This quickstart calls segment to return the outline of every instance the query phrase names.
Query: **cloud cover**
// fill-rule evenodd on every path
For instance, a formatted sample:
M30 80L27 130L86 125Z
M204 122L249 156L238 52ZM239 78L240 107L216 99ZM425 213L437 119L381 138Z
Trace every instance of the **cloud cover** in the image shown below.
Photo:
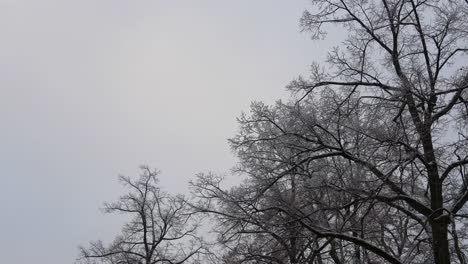
M162 169L161 182L171 192L186 192L186 182L198 172L205 171L226 172L236 163L225 140L235 134L237 125L235 119L254 100L272 101L285 95L284 87L292 78L305 71L312 60L323 57L319 47L326 42L311 42L307 35L299 33L298 20L309 1L226 1L204 0L200 1L48 0L0 0L0 163L2 216L0 220L0 253L5 263L46 263L53 264L72 263L77 255L77 246L98 237L108 242L118 231L120 222L113 217L101 215L98 209L103 202L118 197L120 189L116 180L117 173L135 175L141 163Z

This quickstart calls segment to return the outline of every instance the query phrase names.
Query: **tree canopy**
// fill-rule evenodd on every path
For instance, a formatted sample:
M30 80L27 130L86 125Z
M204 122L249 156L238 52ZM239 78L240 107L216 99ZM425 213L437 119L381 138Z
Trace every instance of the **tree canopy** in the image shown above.
M346 39L330 50L326 61L312 64L309 76L299 76L288 85L292 97L270 105L260 102L252 103L250 111L239 117L239 132L229 141L240 162L234 172L244 177L242 183L230 188L223 187L223 177L211 173L201 174L192 183L192 198L184 202L169 199L164 202L169 209L157 210L161 200L159 191L151 191L155 197L145 201L145 177L136 184L137 196L127 196L107 209L136 213L138 220L124 229L124 237L132 237L135 224L148 228L148 223L159 223L149 216L164 220L169 215L174 215L174 235L161 231L148 242L145 234L128 250L126 239L118 239L109 249L94 243L90 250L82 251L85 257L113 252L132 252L135 244L143 249L129 255L148 260L148 254L159 255L148 250L148 246L158 247L158 241L171 241L182 235L191 235L193 230L184 224L192 214L209 215L214 223L213 230L217 235L216 263L275 263L279 264L366 263L467 263L468 176L466 172L468 161L468 2L451 0L387 0L375 1L353 0L314 0L312 11L305 11L300 21L301 28L317 40L325 37L330 26L342 26L346 33ZM174 256L166 263L179 263L197 252L199 246ZM191 215L180 214L187 204L190 208ZM165 230L159 225L148 230ZM124 180L129 186L135 187L132 181ZM143 263L157 263L152 260Z
M293 98L270 106L260 102L253 103L250 112L239 118L240 130L230 142L240 160L238 171L247 176L244 184L229 191L220 189L216 178L204 176L195 185L202 198L217 201L205 210L215 213L228 236L226 245L237 244L231 251L238 263L317 263L329 262L380 263L385 260L390 263L466 263L466 203L468 199L467 156L468 81L467 54L468 32L467 27L468 3L461 1L325 1L311 1L315 6L314 12L306 11L300 21L303 30L309 32L315 40L326 37L328 24L343 26L347 33L346 40L329 51L326 63L313 63L309 77L299 77L288 86Z

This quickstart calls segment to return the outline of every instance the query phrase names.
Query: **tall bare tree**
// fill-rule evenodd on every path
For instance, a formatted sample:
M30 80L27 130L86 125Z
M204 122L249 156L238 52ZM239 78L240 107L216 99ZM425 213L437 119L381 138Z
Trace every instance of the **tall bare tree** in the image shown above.
M360 1L312 1L317 4L318 10L314 15L306 11L301 21L304 29L310 31L315 38L323 35L327 23L340 24L347 28L349 34L344 52L337 48L329 56L329 74L322 74L316 68L310 81L294 83L290 88L310 93L320 87L333 87L350 96L360 91L359 100L370 104L389 112L386 119L379 120L386 125L381 129L402 131L392 138L378 135L373 141L378 144L393 144L393 149L400 148L414 157L410 164L418 167L420 178L425 182L416 186L427 188L428 196L418 199L407 199L407 192L399 181L395 181L393 169L380 167L376 160L360 158L345 147L340 147L344 158L369 170L393 192L394 198L407 204L412 212L420 215L429 223L432 243L434 262L439 263L450 263L450 257L448 224L460 211L468 199L464 173L455 169L464 169L468 161L466 154L466 126L458 126L458 135L449 131L466 120L468 75L466 62L468 49L468 1L424 1L404 0ZM400 170L407 166L398 163L392 166ZM365 133L359 133L369 138Z
M301 20L302 30L310 32L315 40L324 37L329 24L343 26L347 35L346 40L330 51L327 61L323 64L313 63L310 78L299 77L289 85L294 98L289 102L278 102L274 107L254 102L250 114L241 116L239 133L231 142L240 159L239 171L247 175L240 197L223 195L212 182L205 183L209 192L204 199L222 201L214 213L227 217L245 215L236 219L238 226L249 225L256 214L274 211L276 215L287 215L290 223L300 224L302 232L311 234L320 245L324 245L322 261L365 263L467 263L466 229L468 192L468 177L466 173L468 161L468 56L468 1L396 0L316 0L314 12L306 11ZM294 178L302 187L296 189L301 198L293 203L287 202L276 194L276 204L258 207L269 195L273 195L281 182L287 182ZM273 224L263 221L264 229L272 228ZM237 207L239 211L232 215L225 213ZM311 254L311 249L304 249L305 254Z

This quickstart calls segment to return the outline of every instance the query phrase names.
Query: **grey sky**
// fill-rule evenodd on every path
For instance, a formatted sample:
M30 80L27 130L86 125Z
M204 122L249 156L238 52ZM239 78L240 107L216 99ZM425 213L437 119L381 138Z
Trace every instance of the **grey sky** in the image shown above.
M235 119L254 100L272 101L285 95L284 87L294 77L305 72L312 61L322 57L329 44L311 41L307 35L299 33L298 21L304 9L310 7L307 0L294 1L250 0L237 1L203 0L169 1L77 0L0 0L0 168L1 182L0 253L3 263L32 263L57 264L72 263L77 255L77 246L98 237L108 241L119 231L118 221L111 216L103 216L98 209L104 202L119 196L117 174L135 175L141 163L162 169L161 181L164 187L173 192L185 192L187 181L197 173L204 171L226 172L236 163L225 140L235 134L237 127Z

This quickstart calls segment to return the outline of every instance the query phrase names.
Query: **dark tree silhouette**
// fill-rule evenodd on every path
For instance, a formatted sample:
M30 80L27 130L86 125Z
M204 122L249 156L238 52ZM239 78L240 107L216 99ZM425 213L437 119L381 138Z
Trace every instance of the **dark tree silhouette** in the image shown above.
M314 39L324 38L328 24L344 26L348 38L339 46L333 48L324 64L313 63L310 78L299 77L289 85L292 95L291 101L268 106L261 103L252 103L251 114L240 116L240 133L230 141L240 160L238 171L247 176L243 184L231 190L223 190L215 177L202 177L194 184L200 194L199 210L217 215L221 235L230 234L224 242L231 260L236 254L249 263L264 263L253 257L271 258L278 255L264 249L252 251L253 247L243 248L244 241L268 241L267 250L281 248L283 256L296 247L303 256L322 255L315 262L354 263L467 263L466 227L468 192L468 177L466 173L468 161L468 57L468 1L394 0L369 1L353 0L314 0L315 12L305 12L301 20L303 30L311 33ZM311 263L309 257L284 259L275 257L275 263ZM285 232L287 224L294 224L294 236L288 238ZM292 202L283 195L293 192L296 198ZM300 247L290 241L300 240L308 247Z
M198 223L190 212L183 197L174 197L162 191L158 186L157 171L142 166L142 173L137 180L122 176L119 177L120 182L129 189L128 193L120 197L118 201L111 203L106 203L104 209L105 213L120 213L130 216L131 220L125 224L120 235L110 244L106 246L100 241L90 243L89 248L82 247L79 261L84 263L139 264L170 264L197 263L197 257L204 251L203 240L196 235Z

